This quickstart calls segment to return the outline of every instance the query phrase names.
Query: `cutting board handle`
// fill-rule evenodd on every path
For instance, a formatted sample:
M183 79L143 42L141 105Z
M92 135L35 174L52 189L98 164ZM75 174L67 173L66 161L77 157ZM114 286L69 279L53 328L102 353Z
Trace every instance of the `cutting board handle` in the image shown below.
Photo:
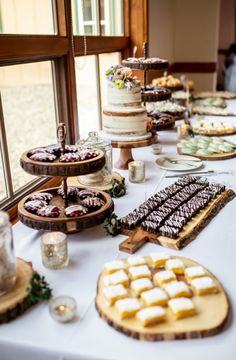
M127 253L132 254L134 253L140 248L147 242L149 241L149 233L148 233L140 228L139 228L135 231L134 231L132 235L128 238L119 244L119 250Z

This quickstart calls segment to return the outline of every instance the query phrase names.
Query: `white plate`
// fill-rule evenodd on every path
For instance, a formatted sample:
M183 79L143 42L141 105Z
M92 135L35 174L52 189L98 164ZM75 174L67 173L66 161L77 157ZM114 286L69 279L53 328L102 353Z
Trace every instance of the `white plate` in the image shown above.
M186 171L198 169L204 164L201 160L191 156L179 155L165 155L167 156L162 156L157 159L156 163L160 168L171 171ZM175 163L171 163L171 161L169 160L178 161Z

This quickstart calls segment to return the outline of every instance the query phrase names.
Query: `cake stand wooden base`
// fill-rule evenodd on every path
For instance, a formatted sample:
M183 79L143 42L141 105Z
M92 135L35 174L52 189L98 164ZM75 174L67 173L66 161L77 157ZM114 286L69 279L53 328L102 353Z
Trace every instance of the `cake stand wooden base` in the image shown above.
M112 141L112 147L115 148L119 148L120 150L120 155L118 160L115 164L115 168L120 169L127 170L129 162L133 161L134 160L132 152L132 148L136 148L148 146L152 144L157 143L157 135L153 135L153 136L147 139L140 140L134 141Z

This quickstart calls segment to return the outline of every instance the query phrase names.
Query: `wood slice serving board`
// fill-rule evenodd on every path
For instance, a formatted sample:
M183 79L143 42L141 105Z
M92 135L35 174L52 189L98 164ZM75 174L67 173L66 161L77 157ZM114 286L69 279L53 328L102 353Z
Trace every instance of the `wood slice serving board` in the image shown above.
M68 177L72 176L85 175L99 170L103 167L105 163L105 159L103 151L96 149L98 152L98 156L94 158L82 161L72 162L60 162L58 158L52 162L33 161L29 157L30 150L24 152L20 159L20 163L23 170L33 175L44 176L42 175L49 176L61 176L63 177L68 176Z
M223 136L236 134L236 127L228 130L224 129L226 130L208 130L192 127L193 132L198 135L211 136Z
M206 276L210 276L214 281L218 289L218 293L209 295L199 296L192 294L192 300L196 308L196 315L178 320L175 320L169 308L166 308L167 316L166 321L160 323L152 326L143 327L136 317L128 318L121 320L115 306L107 306L103 293L103 278L105 275L104 271L99 277L97 287L96 308L100 316L111 326L117 330L135 339L151 341L189 339L198 338L202 338L214 335L222 331L229 316L229 303L225 292L222 286L212 273L205 269L206 273ZM186 267L193 266L200 266L196 261L181 257L174 257L178 259L181 259ZM151 268L150 258L147 258L149 268L151 269L152 275L159 270ZM182 275L177 275L178 280L185 281L185 277ZM134 296L129 286L129 296Z
M180 234L176 239L172 239L161 235L157 233L153 233L144 231L140 226L133 230L129 230L122 228L121 231L122 234L129 235L129 238L119 244L119 250L132 254L134 253L148 241L154 243L161 245L165 247L171 248L179 250L188 245L191 241L195 239L202 229L205 228L215 215L230 201L235 197L234 191L230 189L227 189L210 202L206 208L201 211L186 224Z
M184 155L192 156L203 160L207 160L211 161L218 160L223 160L230 159L236 157L236 148L234 151L227 153L221 153L209 155L194 154L190 153L182 152L177 146L177 150L179 154Z
M61 210L60 214L58 218L44 217L31 213L25 209L24 205L32 194L28 195L19 202L18 209L18 213L20 221L27 226L38 230L61 231L65 233L74 233L80 231L89 227L95 226L101 224L107 216L111 214L114 209L114 204L112 199L109 194L103 191L95 190L100 193L100 197L104 200L105 204L98 210L88 213L88 214L76 217L65 217L65 206L63 198L57 194L59 187L41 190L44 192L48 192L53 194L53 198L50 202L50 205L54 205L58 206ZM67 206L78 204L78 200L69 201Z
M32 302L28 301L28 296L27 287L28 289L30 279L34 271L31 263L25 261L19 258L17 260L16 281L15 286L7 293L0 297L0 324L8 322L20 315L30 307L32 306Z

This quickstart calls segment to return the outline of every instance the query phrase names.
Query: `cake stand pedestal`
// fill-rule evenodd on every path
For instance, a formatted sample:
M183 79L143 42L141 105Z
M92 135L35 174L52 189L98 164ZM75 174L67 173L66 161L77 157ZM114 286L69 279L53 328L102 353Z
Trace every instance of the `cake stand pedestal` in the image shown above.
M127 170L129 162L134 161L134 159L132 153L132 149L135 148L143 147L151 145L155 143L157 143L157 135L153 135L153 136L147 139L132 141L112 141L112 147L115 148L119 148L120 150L120 155L118 161L114 164L117 169L120 169Z

